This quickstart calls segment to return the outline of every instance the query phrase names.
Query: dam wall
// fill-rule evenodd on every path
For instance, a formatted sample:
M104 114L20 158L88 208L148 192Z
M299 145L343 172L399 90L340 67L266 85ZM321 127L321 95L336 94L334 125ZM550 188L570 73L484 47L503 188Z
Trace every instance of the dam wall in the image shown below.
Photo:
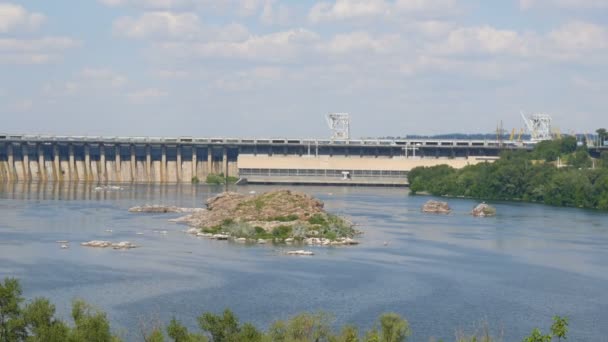
M203 138L103 137L19 135L0 134L0 182L13 181L89 182L94 183L190 183L196 179L203 181L210 174L247 178L250 182L281 182L293 180L298 184L301 180L333 184L335 180L350 180L349 184L365 183L405 184L407 172L413 167L446 164L456 167L494 159L505 149L530 149L530 146L508 144L498 141L472 140L433 140L429 139L395 140L370 139L366 140L266 139Z
M51 145L7 144L0 153L0 181L67 181L105 183L191 183L195 177L202 182L210 174L239 175L235 156L228 156L228 148L184 148L177 146L136 147L132 146L103 146ZM183 153L186 149L188 154Z

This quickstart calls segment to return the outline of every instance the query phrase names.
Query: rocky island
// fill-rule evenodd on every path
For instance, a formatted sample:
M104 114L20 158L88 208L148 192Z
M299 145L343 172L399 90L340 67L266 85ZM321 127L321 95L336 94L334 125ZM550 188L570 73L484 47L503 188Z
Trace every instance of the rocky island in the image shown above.
M350 245L359 244L354 238L361 233L353 228L353 223L341 217L325 212L323 202L304 193L287 190L278 190L256 195L250 195L231 192L224 192L206 201L206 209L190 210L191 214L172 220L174 222L184 223L192 227L186 231L191 234L203 237L221 240L232 240L239 243L301 243L311 245ZM146 211L130 209L131 212L163 212L162 210ZM184 212L173 208L169 212Z
M431 200L428 200L423 206L421 210L425 213L445 214L449 214L452 211L447 202Z

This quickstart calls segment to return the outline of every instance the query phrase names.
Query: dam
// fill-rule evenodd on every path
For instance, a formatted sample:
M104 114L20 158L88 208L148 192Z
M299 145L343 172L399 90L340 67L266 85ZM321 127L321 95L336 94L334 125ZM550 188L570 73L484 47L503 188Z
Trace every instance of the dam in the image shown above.
M57 181L111 183L189 183L195 180L203 181L210 174L238 177L240 182L260 183L365 185L407 186L407 172L415 167L447 164L457 168L494 160L504 149L531 149L527 145L491 140L383 139L357 139L341 140L273 138L265 139L171 137L109 137L22 135L0 134L0 181Z

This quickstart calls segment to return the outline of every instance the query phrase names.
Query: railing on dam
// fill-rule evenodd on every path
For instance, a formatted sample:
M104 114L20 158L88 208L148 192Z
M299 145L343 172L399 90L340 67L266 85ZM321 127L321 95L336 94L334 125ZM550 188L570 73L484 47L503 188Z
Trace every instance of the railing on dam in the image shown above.
M171 144L186 145L224 145L235 146L258 145L281 145L324 146L389 146L418 148L425 147L440 147L446 148L455 147L494 148L526 149L530 148L531 144L508 141L488 140L429 139L361 139L339 140L304 138L260 138L194 137L129 137L95 136L70 136L48 135L6 134L0 134L0 141L23 142L73 143L78 144L94 143L99 144L133 144L137 145L156 144L173 145Z

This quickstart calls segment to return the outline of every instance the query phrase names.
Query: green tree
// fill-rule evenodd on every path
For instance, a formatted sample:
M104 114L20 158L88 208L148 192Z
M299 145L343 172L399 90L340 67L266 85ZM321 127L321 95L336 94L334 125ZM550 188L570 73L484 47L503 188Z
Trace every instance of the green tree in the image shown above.
M600 128L596 130L596 132L599 138L601 145L604 141L608 140L608 134L607 130L603 128Z
M237 318L232 311L226 309L221 316L211 313L204 313L198 318L199 324L202 330L210 334L213 342L237 342L237 339L239 331L239 323Z
M342 329L341 333L337 336L334 339L335 342L359 342L359 334L357 328L357 327L351 325L347 325L342 328Z
M600 155L600 159L602 167L604 168L608 168L608 151L602 151Z
M55 307L47 298L36 298L24 308L24 317L29 334L28 341L31 342L63 342L67 340L70 332L70 330L64 322L55 318Z
M167 333L170 338L175 342L206 342L209 340L205 336L196 334L190 333L186 327L182 325L179 321L174 318L172 319L167 327Z
M75 325L69 337L68 341L73 342L107 342L120 341L117 337L112 336L110 329L110 325L105 313L93 307L82 300L74 300L72 307L72 317Z
M568 331L568 318L566 317L554 316L553 319L553 323L551 327L551 332L553 336L558 338L558 341L560 341L567 338L566 336Z
M411 335L411 331L408 322L396 313L385 313L380 316L379 323L380 321L381 342L402 342L406 341L407 337Z
M535 328L529 336L523 339L523 342L550 342L553 336L549 335L543 335L539 329Z
M23 301L22 294L22 290L19 281L13 278L5 278L3 283L0 283L0 341L5 342L23 340L26 336L26 329L20 305Z

